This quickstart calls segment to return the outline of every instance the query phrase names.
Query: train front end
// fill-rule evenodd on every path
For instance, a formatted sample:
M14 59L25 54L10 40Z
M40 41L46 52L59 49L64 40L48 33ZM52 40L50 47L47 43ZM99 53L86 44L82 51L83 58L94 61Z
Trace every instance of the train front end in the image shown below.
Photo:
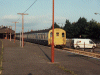
M54 45L57 46L66 46L66 34L65 30L59 28L55 28L54 31ZM52 43L52 30L50 30L48 34L48 45L51 45Z

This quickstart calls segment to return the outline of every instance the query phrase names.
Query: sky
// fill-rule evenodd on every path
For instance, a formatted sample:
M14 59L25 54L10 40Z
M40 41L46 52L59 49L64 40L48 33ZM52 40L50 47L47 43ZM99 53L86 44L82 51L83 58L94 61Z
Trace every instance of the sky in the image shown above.
M24 12L28 14L29 15L24 15L24 32L31 31L31 29L34 30L40 30L50 28L52 24L52 0L36 0L38 1L34 0L0 0L0 25L6 26L10 26L14 27L12 28L14 31L15 27L15 24L11 22L16 22L16 21L20 23L16 23L16 32L19 33L22 29L22 15L18 15L17 13L24 13ZM55 0L55 8L54 6L55 10L54 9L55 13L55 16L54 14L55 18L54 19L56 23L60 26L64 26L66 19L70 21L71 23L73 22L77 22L80 17L84 17L89 21L93 19L98 22L100 22L100 15L96 15L93 13L100 13L100 0Z

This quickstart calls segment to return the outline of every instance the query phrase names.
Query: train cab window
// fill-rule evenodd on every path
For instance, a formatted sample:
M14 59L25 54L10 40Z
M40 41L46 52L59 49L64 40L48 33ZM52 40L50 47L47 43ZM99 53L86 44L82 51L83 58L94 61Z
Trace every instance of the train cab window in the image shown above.
M52 37L52 31L50 34L50 37Z
M57 31L56 36L59 36L59 33Z
M64 37L64 33L62 33L62 37Z

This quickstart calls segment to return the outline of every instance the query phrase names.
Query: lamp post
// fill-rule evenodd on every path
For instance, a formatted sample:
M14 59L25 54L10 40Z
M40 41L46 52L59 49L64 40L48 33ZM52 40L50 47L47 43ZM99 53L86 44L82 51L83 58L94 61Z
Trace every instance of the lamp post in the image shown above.
M54 63L54 0L53 1L53 2L52 6L53 4L52 8L53 6L52 10L53 8L52 13L52 40L51 53L51 62Z
M62 26L61 26L63 29L63 23L59 23L57 24L62 24Z
M95 15L99 14L100 16L100 13L94 13Z
M16 14L22 15L22 49L24 45L24 39L23 35L24 31L24 15L28 15L29 14L22 13L18 13Z

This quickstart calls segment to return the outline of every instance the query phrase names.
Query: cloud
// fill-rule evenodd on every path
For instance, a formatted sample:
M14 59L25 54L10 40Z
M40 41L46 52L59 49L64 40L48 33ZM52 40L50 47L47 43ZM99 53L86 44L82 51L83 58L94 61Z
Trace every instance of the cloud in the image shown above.
M52 25L52 16L48 15L43 15L41 16L28 16L26 20L25 19L25 23L29 24L40 25L44 26L49 25L49 26ZM66 17L57 16L56 15L54 19L56 23L65 23L66 19Z
M30 16L26 17L27 19L26 18L25 23L50 23L51 17L48 15L43 15L41 16L37 15L35 16Z
M52 24L52 15L48 14L44 14L46 15L37 15L33 16L32 14L32 16L30 15L24 16L24 29L25 27L24 31L28 31L29 30L30 32L31 28L33 30L38 30L43 29L50 28ZM20 16L14 15L6 15L2 17L2 23L5 25L13 25L13 26L15 25L11 22L14 22L18 20L19 23L16 24L17 29L16 32L19 32L21 30L22 24L22 16L18 17ZM59 16L55 16L55 22L58 23L65 23L66 18L64 17ZM14 27L13 28L14 30Z
M16 15L6 15L0 18L1 19L1 23L0 24L7 25L11 24L13 22L17 21L19 17Z
M11 19L10 20L14 19L14 20L18 19L18 16L16 15L6 15L1 18L5 20Z
M65 23L66 19L66 17L59 16L55 16L55 22L60 23Z

